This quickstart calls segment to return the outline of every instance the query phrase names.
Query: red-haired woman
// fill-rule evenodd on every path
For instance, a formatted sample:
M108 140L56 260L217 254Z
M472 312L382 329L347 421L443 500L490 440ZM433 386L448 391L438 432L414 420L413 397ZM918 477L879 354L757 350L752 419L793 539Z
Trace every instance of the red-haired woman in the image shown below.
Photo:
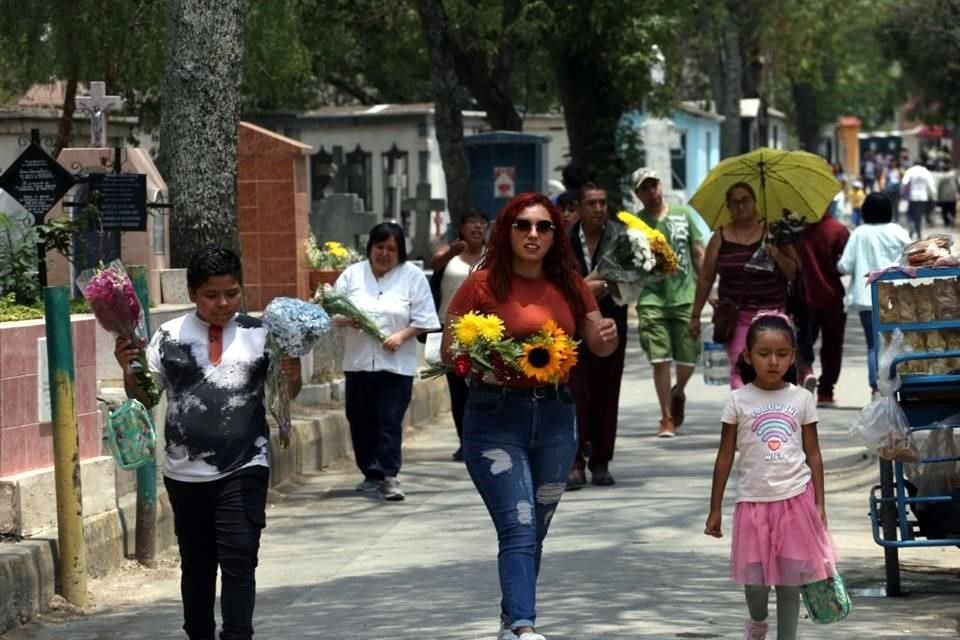
M535 594L543 541L552 517L565 488L566 478L576 450L575 405L564 379L559 385L543 385L532 377L522 377L505 385L491 380L471 380L463 427L463 446L466 466L492 518L499 540L498 561L502 595L500 640L544 640L535 630ZM591 293L583 282L563 228L561 212L543 195L526 192L509 201L495 221L486 254L477 271L468 276L449 306L441 353L451 362L452 322L470 311L500 316L510 337L521 340L539 332L546 320L552 320L569 335L580 334L586 347L599 356L610 355L618 344L615 321L602 317Z

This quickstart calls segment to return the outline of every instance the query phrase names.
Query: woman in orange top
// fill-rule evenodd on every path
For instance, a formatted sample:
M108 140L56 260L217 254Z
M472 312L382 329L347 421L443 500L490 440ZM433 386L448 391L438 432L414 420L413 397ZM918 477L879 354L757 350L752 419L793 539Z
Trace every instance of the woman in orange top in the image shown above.
M463 447L467 469L490 513L498 535L500 549L498 559L502 595L500 640L545 640L535 629L535 593L543 540L566 485L566 477L576 450L575 403L564 379L557 385L539 385L535 378L522 378L507 385L472 380L464 416ZM500 316L510 337L521 340L538 332L549 318L569 335L580 334L584 346L601 357L611 354L618 343L615 321L601 316L594 298L581 278L562 224L561 212L543 195L526 192L509 201L495 221L487 252L477 271L468 276L449 305L442 348L445 360L451 364L452 323L470 311Z

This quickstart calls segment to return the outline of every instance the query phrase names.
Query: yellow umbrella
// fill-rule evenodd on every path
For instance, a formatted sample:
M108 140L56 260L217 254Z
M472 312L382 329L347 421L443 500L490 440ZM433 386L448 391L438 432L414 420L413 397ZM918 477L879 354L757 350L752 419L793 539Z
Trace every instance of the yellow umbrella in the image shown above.
M726 204L726 193L731 186L739 182L748 183L757 195L757 213L771 222L781 218L784 209L794 212L808 221L819 220L841 187L826 160L820 156L806 152L760 148L745 154L725 159L712 169L703 183L688 203L699 212L709 226L714 229L731 221Z

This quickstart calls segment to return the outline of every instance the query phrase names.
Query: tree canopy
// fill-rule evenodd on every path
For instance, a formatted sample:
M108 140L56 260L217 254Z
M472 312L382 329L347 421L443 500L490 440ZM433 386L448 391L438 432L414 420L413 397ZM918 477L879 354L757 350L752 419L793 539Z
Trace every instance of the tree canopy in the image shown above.
M890 6L879 28L880 40L884 52L890 61L896 64L905 84L914 96L914 113L933 121L955 124L960 122L960 97L955 89L960 85L960 64L957 60L957 52L960 48L960 0L938 0L934 3L923 0L902 0Z

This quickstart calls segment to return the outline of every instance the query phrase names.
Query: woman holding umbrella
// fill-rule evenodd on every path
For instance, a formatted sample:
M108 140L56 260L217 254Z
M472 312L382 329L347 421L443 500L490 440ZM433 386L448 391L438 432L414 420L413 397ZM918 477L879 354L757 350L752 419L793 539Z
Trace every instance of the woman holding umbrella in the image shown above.
M743 386L736 364L745 346L746 334L752 319L759 310L777 310L785 313L787 300L787 285L796 278L799 268L799 259L792 245L777 246L767 242L766 249L773 263L773 270L749 269L746 265L766 241L767 223L757 212L757 198L753 187L746 182L736 182L726 190L726 204L731 222L721 225L708 243L699 277L690 326L691 335L699 336L701 325L700 315L708 299L715 280L719 276L718 296L728 310L736 309L737 316L732 335L724 342L731 365L731 388L736 389Z

